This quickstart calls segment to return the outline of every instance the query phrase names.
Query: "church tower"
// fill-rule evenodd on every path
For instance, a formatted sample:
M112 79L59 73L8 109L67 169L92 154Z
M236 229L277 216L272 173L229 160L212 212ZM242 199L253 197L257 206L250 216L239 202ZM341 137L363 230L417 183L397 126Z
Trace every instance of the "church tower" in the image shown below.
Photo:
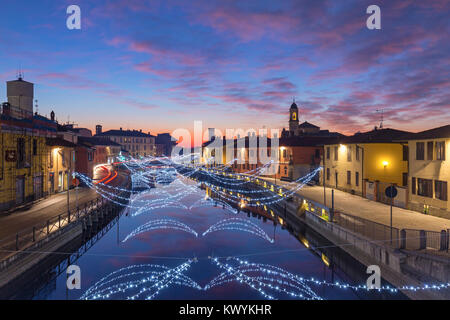
M289 116L290 114L289 123L289 130L291 135L295 135L298 129L299 122L298 115L298 108L294 100L289 110Z

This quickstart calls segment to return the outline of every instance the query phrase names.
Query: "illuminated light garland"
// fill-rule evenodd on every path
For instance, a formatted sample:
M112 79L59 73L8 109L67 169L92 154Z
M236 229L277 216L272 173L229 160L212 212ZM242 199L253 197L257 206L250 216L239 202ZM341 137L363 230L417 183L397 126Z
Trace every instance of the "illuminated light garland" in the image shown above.
M207 290L215 286L224 284L230 282L235 282L244 283L261 294L265 298L271 300L277 299L276 296L267 292L282 293L294 298L299 298L307 300L322 300L305 282L299 281L295 278L289 278L282 274L278 274L283 280L272 277L259 276L260 270L257 269L251 270L243 268L242 263L235 266L228 263L223 263L217 258L212 258L211 260L218 267L226 271L206 285L204 289ZM251 275L251 274L256 272L257 276Z
M175 220L167 219L160 219L156 220L152 220L140 226L127 235L122 242L126 242L127 240L136 236L143 233L154 230L160 230L169 229L178 230L193 234L196 238L198 236L197 232L185 224Z
M134 300L143 295L148 295L144 298L149 300L158 295L161 290L171 285L181 285L201 290L203 289L194 281L182 273L190 268L192 264L197 259L191 259L176 267L171 269L165 266L150 264L135 265L119 269L111 273L97 282L86 291L80 298L82 300L92 300L109 299L114 298L118 295L129 294L126 298L128 300ZM127 280L127 278L135 277L142 276L137 280Z
M422 286L402 286L397 288L390 286L382 286L378 289L370 289L365 285L354 285L337 282L328 282L324 280L320 280L312 278L305 278L291 273L281 268L272 265L253 263L243 260L237 257L229 257L228 260L233 260L239 264L244 266L247 268L256 268L263 273L272 275L276 276L280 276L284 278L294 279L315 285L321 286L321 285L325 286L336 287L340 289L367 290L366 291L374 290L379 292L384 291L392 293L397 293L399 290L404 291L437 290L450 289L450 283L432 284L426 284Z
M307 178L303 182L293 189L291 189L288 191L281 194L283 195L276 194L269 196L247 199L248 203L246 203L246 206L254 206L254 207L273 204L282 201L286 197L288 197L295 193L305 186L309 181L311 181L315 174L321 170L317 169L309 174ZM237 202L243 198L239 196L231 194L228 192L221 191L220 188L215 188L215 192L219 193L221 197L225 198L225 199L233 202ZM247 190L237 190L241 193L245 194Z
M232 206L225 202L218 200L210 198L206 198L208 199L200 199L198 200L188 208L191 210L194 208L205 207L215 207L217 203L218 204L222 205L223 209L227 210L234 214L238 214L238 210L232 207Z
M220 221L211 226L204 232L203 232L202 236L206 236L207 234L212 232L229 230L232 231L243 231L260 237L272 243L275 241L268 236L266 232L252 222L248 220L240 218L229 218Z

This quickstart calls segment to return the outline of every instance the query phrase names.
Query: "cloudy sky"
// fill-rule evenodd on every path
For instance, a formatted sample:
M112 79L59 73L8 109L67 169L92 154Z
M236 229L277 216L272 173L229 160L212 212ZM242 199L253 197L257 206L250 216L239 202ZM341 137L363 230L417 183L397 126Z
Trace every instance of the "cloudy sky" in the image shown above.
M404 1L340 1L300 0L266 1L196 1L120 0L23 1L2 1L0 28L0 101L6 101L5 81L14 79L19 68L23 70L25 79L35 83L35 97L38 101L40 113L45 115L54 109L59 121L70 121L92 129L99 122L107 129L122 127L157 133L182 128L193 129L193 120L203 120L204 127L229 128L281 128L287 126L288 110L294 96L300 109L300 121L309 121L323 128L348 134L371 129L380 122L378 110L384 109L385 126L412 131L422 130L450 123L450 0ZM381 30L368 30L366 26L366 7L375 3L381 7ZM76 3L81 9L81 30L68 30L66 26L66 7Z

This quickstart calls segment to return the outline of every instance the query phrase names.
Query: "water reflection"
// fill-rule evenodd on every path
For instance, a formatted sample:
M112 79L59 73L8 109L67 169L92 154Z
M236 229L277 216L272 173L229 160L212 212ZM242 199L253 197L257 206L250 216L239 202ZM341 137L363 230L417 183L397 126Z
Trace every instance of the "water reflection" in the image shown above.
M64 271L47 283L43 291L32 293L35 299L331 299L404 298L399 294L368 292L360 289L367 276L363 266L310 230L304 227L292 229L270 208L240 208L239 203L231 204L213 199L210 190L202 190L195 182L178 175L172 182L156 183L154 188L146 188L132 196L129 206L113 228L108 229L93 246L75 262L81 269L83 289L67 291L65 282L67 277ZM335 286L335 282L352 284L352 287Z

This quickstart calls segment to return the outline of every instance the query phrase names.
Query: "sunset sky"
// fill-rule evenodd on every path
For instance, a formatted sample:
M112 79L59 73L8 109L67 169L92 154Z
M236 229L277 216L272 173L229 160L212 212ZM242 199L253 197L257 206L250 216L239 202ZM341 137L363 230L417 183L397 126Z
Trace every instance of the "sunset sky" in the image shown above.
M307 121L329 130L350 134L357 131L369 130L379 123L380 114L376 110L384 109L385 127L416 131L450 124L450 0L414 1L319 1L263 1L159 1L155 0L81 1L2 1L0 27L0 101L6 101L6 81L15 79L18 68L23 70L25 80L35 83L35 96L39 105L39 114L48 115L52 109L60 122L70 121L91 129L101 123L106 130L120 127L148 131L153 134L181 128L192 130L194 120L203 120L204 127L227 128L280 128L288 126L288 110L294 96L299 107L300 121ZM66 25L66 9L71 3L81 7L81 30L67 30ZM376 3L381 9L381 30L368 30L366 26L366 7Z

